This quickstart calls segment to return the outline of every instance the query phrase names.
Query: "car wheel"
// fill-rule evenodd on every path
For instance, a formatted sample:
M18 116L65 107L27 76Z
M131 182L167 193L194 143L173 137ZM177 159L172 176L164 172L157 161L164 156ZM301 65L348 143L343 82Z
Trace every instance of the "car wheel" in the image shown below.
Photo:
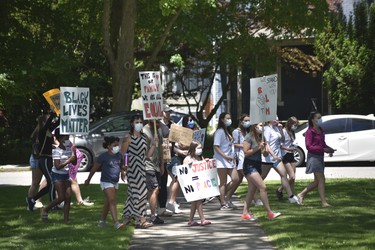
M93 161L92 162L92 157L89 151L83 148L79 148L84 157L82 160L78 169L79 172L83 172L88 171L91 169Z
M298 167L303 165L305 161L305 157L304 153L302 149L298 147L294 152L294 158L296 162L296 166Z

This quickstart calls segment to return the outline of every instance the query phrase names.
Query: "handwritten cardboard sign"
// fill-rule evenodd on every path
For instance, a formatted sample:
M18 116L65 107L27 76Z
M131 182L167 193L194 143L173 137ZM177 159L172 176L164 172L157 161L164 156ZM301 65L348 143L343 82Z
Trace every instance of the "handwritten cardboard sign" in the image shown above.
M163 119L163 101L162 94L163 92L161 84L160 73L159 71L146 71L142 72L139 72L140 81L141 87L142 100L143 110L143 120L159 119Z
M175 124L172 124L170 129L169 136L169 141L174 142L180 143L184 145L189 146L192 141L194 131L192 129L183 127Z
M203 149L204 147L205 136L206 132L206 128L205 128L198 130L194 131L193 136L193 140L198 141L202 146Z
M262 77L250 79L250 112L251 124L255 124L263 122L271 121L275 119L277 114L277 74Z
M89 130L89 117L90 99L89 88L71 87L60 87L60 102L61 106L60 113L60 134L88 134Z
M216 162L213 158L208 160L198 161L192 163L188 165L182 165L176 166L178 179L181 189L185 197L188 202L200 200L211 197L216 196L220 194L219 189L219 184L217 174Z

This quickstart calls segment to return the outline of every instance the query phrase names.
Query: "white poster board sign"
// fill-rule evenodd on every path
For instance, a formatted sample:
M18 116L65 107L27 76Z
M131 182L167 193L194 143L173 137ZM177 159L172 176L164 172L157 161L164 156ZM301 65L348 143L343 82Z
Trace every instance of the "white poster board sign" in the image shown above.
M89 117L90 99L89 88L73 87L60 87L60 134L68 134L72 135L77 134L88 134L89 130Z
M180 186L185 198L188 202L200 200L211 197L220 195L219 188L219 184L217 174L216 162L213 158L208 160L198 161L188 165L182 165L176 166L177 173L178 179Z
M277 74L275 74L257 78L250 78L250 114L251 124L255 124L263 122L271 121L275 119L277 115Z
M142 102L143 110L143 120L159 119L163 119L163 101L162 94L163 92L161 84L160 73L159 71L145 71L143 72L139 72L140 83L141 87Z
M206 132L206 128L205 128L198 130L194 131L193 136L193 140L198 141L202 146L203 149L204 147L205 136Z

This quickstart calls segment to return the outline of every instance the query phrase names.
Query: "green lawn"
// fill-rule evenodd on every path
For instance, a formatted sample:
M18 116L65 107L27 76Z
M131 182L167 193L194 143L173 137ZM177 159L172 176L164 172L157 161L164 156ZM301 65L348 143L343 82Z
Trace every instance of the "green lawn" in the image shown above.
M261 207L253 207L252 210L259 219L259 223L271 240L273 245L280 249L375 249L375 180L367 179L327 179L326 190L328 202L333 206L328 208L321 208L321 204L316 190L313 191L305 198L303 207L291 204L286 200L282 202L276 201L276 197L275 190L280 182L266 182L272 210L281 212L282 216L271 222L265 218L265 210ZM296 193L304 188L310 181L298 181L296 187ZM247 191L247 185L242 185L237 193L243 198Z
M276 201L275 191L278 182L267 182L272 209L281 212L282 216L273 221L268 221L265 217L265 210L261 207L252 208L254 213L259 219L260 224L278 249L375 249L375 180L363 179L350 180L346 179L328 179L326 188L328 200L333 207L324 209L320 207L320 203L317 192L314 191L306 197L303 206L293 205L286 201L282 202ZM70 212L71 222L67 225L63 224L63 217L62 210L50 212L50 222L44 224L40 219L39 211L29 212L25 209L25 197L28 187L20 187L0 186L1 197L0 210L0 249L7 249L107 249L128 249L134 228L130 227L116 231L112 226L112 221L109 214L107 220L109 226L103 229L96 226L99 218L103 202L103 195L99 186L93 184L88 186L81 185L81 191L85 196L89 195L96 204L92 207L80 207L73 205ZM125 198L126 185L121 184L118 194L118 212L121 212ZM299 191L306 185L308 181L298 181L295 190ZM242 185L237 193L243 198L246 191L246 186Z
M87 186L81 185L82 194L89 197L96 204L91 207L78 206L75 204L71 207L69 224L63 224L63 210L50 211L49 216L49 223L41 222L39 209L33 212L26 211L25 197L27 193L28 187L11 186L0 186L1 197L0 210L0 249L36 249L40 250L45 249L115 249L127 249L129 245L134 228L130 227L118 230L114 229L112 219L109 213L107 218L108 228L98 228L97 223L100 216L103 203L103 195L99 185L91 185ZM118 195L118 211L119 215L122 210L125 199L126 185L120 184ZM75 202L75 196L72 200Z

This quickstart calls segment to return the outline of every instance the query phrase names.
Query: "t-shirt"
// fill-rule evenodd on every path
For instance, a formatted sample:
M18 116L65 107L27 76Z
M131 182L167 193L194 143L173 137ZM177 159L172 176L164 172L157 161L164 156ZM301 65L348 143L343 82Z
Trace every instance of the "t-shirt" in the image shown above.
M264 136L265 140L273 151L276 156L281 157L281 148L280 150L281 142L281 135L278 129L279 128L275 128L268 126L264 126ZM262 154L262 162L270 163L274 163L275 161L270 153L267 157L264 157Z
M222 128L220 128L216 130L214 137L214 141L213 145L215 146L219 146L223 153L228 156L234 158L234 146L233 142L229 139ZM216 161L217 168L233 168L234 166L234 162L232 161L229 162L225 159L215 150L214 151L214 157Z
M283 130L284 137L285 139L283 143L281 144L284 146L288 148L292 148L293 146L293 141L294 143L293 137L292 139L286 129L285 127ZM283 156L287 153L291 153L290 152L282 149L281 151Z
M52 154L53 164L52 171L56 173L63 174L68 174L69 168L69 164L67 164L64 168L60 169L57 169L55 166L55 161L53 160L60 160L60 163L64 163L65 162L72 156L72 152L71 147L66 147L66 149L65 150L59 147L52 149Z
M159 143L158 147L155 147L153 154L150 158L146 157L145 162L145 168L146 172L160 172L161 157L162 143L163 141L162 132L160 128L158 128L157 131L158 135ZM153 139L154 137L154 127L150 128L149 124L143 127L143 131L146 136L147 146L147 153L150 148L151 148Z
M255 139L253 133L249 133L244 137L244 141L245 141L250 144L250 147L253 148L258 147L259 144L258 143ZM255 161L261 161L261 151L259 150L250 156L246 157L246 159L247 159Z
M240 129L238 128L232 132L232 136L234 141L234 144L243 144L244 138L244 137ZM244 152L242 148L235 148L235 153L237 157L238 161L237 169L241 169L243 168Z
M122 157L121 153L118 153L112 156L109 152L105 152L98 156L97 161L101 166L101 177L100 181L103 182L108 182L114 184L118 183L119 181L120 167L121 167Z

